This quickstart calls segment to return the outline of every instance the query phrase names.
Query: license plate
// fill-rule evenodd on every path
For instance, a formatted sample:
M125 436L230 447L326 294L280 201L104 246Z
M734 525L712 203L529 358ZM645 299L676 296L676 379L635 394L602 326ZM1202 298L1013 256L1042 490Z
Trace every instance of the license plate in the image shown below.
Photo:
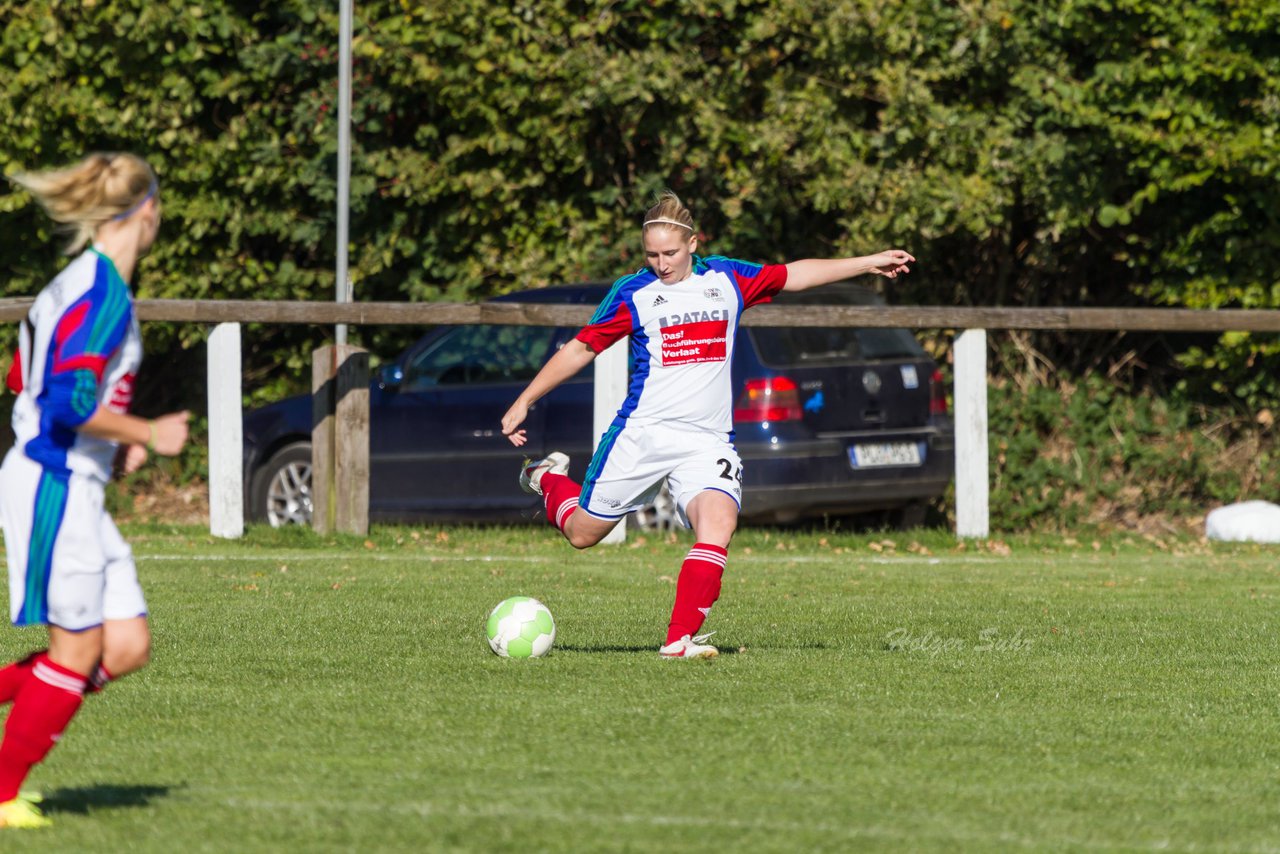
M893 443L857 444L848 449L851 464L857 468L896 466L920 466L924 461L926 444L922 442L892 442Z

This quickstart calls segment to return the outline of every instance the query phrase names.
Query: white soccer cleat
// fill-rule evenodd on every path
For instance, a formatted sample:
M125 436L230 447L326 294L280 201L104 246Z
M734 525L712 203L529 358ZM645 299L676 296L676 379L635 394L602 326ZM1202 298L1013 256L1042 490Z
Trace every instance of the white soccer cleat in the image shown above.
M522 469L519 481L521 488L528 493L542 495L541 478L548 472L563 475L567 474L569 465L569 457L563 453L558 451L550 453L546 458L535 461L526 461Z
M664 658L713 658L718 656L718 649L714 646L703 643L713 632L693 637L687 635L660 648L660 656Z

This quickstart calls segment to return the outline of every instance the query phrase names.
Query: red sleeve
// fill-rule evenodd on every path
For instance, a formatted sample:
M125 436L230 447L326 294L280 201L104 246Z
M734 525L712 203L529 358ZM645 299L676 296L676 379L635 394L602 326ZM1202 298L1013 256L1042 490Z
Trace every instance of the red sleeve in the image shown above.
M630 334L633 328L633 319L625 301L619 300L611 317L590 323L574 337L585 344L598 354L602 352L614 343Z
M782 291L787 281L787 269L785 265L751 265L739 262L734 265L734 275L743 297L744 309L751 306L770 302L773 296Z
M20 351L15 351L12 363L6 379L6 385L13 393L17 394L21 393L23 386L23 382L21 360L21 355Z

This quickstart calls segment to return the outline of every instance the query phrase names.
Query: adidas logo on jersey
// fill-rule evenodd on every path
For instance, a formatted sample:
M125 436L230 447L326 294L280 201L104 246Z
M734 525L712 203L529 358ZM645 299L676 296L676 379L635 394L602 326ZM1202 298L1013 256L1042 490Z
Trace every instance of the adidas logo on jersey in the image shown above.
M654 301L651 305L651 307L655 307L666 303L668 301L660 294Z

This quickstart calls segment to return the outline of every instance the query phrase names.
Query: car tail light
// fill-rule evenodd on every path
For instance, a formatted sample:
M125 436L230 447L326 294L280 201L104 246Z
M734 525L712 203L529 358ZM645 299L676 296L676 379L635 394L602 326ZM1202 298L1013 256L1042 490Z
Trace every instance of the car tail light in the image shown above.
M935 369L930 379L930 405L929 409L930 415L946 415L948 411L946 396L946 388L943 375L940 369Z
M735 421L748 422L766 422L799 420L803 417L798 388L793 381L785 377L774 377L747 380L742 393L735 405L733 416Z

